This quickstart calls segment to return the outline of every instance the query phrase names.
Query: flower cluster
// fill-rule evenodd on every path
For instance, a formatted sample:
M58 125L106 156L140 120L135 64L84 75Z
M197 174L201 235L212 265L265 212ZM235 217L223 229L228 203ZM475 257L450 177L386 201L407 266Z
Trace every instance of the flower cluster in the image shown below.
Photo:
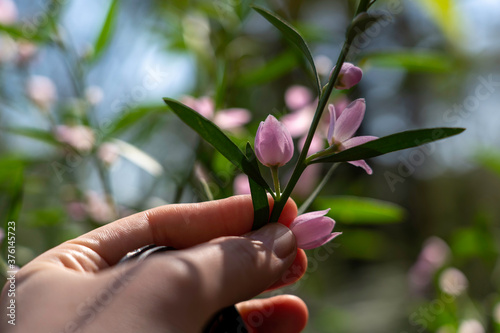
M294 112L284 117L283 123L277 120L274 116L270 115L259 125L255 139L255 153L260 162L271 169L275 186L276 198L280 200L280 189L277 169L287 164L292 158L294 151L294 143L292 137L299 137L305 134L314 116L314 104L311 92L306 87L292 86L285 95L286 104ZM363 119L366 107L364 99L358 99L345 106L336 108L333 103L328 106L329 116L328 132L326 137L329 147L321 152L328 154L335 153L367 142L377 138L372 136L354 136ZM312 249L325 244L340 234L339 232L332 233L335 224L334 220L326 216L329 210L301 214L291 223L290 228L296 237L299 249ZM344 63L335 85L336 89L350 89L360 81L362 76L362 70L350 63ZM364 160L348 162L363 169L370 175L373 171ZM313 147L317 150L321 150L322 140L315 136L314 145L309 145L308 149ZM292 135L285 124L291 127Z

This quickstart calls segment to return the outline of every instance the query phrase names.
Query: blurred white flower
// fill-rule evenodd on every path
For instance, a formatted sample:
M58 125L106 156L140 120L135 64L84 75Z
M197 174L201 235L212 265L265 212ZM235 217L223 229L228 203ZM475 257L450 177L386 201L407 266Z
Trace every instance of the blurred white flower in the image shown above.
M57 98L57 90L52 80L47 77L43 76L36 76L36 75L29 78L26 85L26 89L28 97L38 106L42 109L45 110L49 109Z
M55 135L56 139L60 142L65 143L80 151L87 151L91 150L95 142L95 136L93 131L89 127L80 125L72 126L62 125L58 125L55 130Z
M329 75L331 70L333 66L334 65L332 61L328 56L324 55L319 55L314 58L314 62L318 73L320 75L325 75L323 76Z
M119 149L117 145L109 142L102 143L99 147L97 154L99 158L102 162L108 166L112 165L117 159L119 156Z
M5 25L11 25L15 23L17 21L18 17L18 13L17 8L15 4L12 0L0 0L0 24Z
M485 329L484 328L480 322L474 319L467 319L469 320L464 320L460 325L458 329L457 333L485 333Z
M462 294L467 289L468 285L468 281L464 274L459 270L455 268L448 268L443 271L439 277L439 285L441 290L446 293L453 296L458 296Z
M2 34L0 34L0 64L3 63L7 63L15 59L17 52L17 44L10 36Z
M94 106L98 104L103 100L104 96L103 90L99 87L97 86L90 86L86 88L85 93L85 97L88 102L92 105Z

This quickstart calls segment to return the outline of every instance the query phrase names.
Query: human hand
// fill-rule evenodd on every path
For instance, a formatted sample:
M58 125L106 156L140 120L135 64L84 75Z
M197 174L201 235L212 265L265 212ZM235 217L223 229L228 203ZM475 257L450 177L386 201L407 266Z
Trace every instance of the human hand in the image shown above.
M270 298L246 301L266 290L295 282L305 271L307 262L304 252L296 249L295 239L289 229L279 224L272 224L250 234L253 216L252 202L250 196L238 196L222 200L202 203L162 206L121 219L66 242L40 255L21 269L16 275L16 326L9 325L4 317L0 324L1 332L48 332L52 333L87 332L200 332L209 319L220 309L240 302L236 307L252 332L300 332L307 322L307 310L305 304L297 297L283 295ZM114 266L128 252L151 243L172 246L180 250L157 254L142 262L132 262ZM295 204L289 200L280 218L282 224L289 225L298 213ZM5 287L1 299L1 308L6 309L7 295Z

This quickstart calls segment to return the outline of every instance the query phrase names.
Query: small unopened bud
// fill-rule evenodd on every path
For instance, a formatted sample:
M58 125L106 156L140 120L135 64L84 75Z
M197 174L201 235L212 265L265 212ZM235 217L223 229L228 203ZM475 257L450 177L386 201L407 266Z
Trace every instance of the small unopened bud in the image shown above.
M356 85L361 81L363 73L361 69L351 63L344 63L340 71L339 75L335 84L335 88L340 90L344 90L349 89ZM335 69L335 67L333 67L332 74Z
M257 131L255 141L255 154L261 163L269 167L277 167L282 166L289 162L293 155L294 149L292 137L286 127L273 116L269 115L264 122L261 122Z

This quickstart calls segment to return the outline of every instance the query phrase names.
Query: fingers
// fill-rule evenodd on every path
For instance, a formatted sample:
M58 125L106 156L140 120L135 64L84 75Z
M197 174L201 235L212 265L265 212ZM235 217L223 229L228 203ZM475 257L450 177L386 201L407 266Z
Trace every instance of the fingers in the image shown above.
M270 290L280 288L294 283L300 279L305 273L307 268L307 257L305 253L302 249L298 249L296 256L293 262L277 281L267 289Z
M280 224L274 223L241 237L223 237L185 250L175 251L150 258L149 262L144 264L144 276L137 279L146 285L154 286L156 295L164 295L166 303L174 300L176 309L181 312L186 311L198 313L203 317L199 320L204 323L219 310L230 305L252 298L264 291L282 276L285 271L292 263L297 253L295 237L289 229Z
M166 245L181 249L205 242L220 236L241 235L250 231L253 220L253 208L250 195L232 197L221 200L192 204L182 204L162 206L124 218L94 230L73 240L67 242L47 252L40 259L51 262L58 261L68 268L86 271L96 271L115 264L128 252L149 244ZM286 225L290 224L297 214L297 207L293 201L289 199L280 217L279 222ZM270 198L270 207L274 203ZM78 259L73 258L78 255Z
M282 295L264 299L257 299L244 302L237 305L237 308L245 322L251 333L297 333L302 331L307 324L308 316L308 311L304 302L299 297L288 295Z
M95 230L77 239L80 243L85 244L92 248L104 258L110 264L116 263L123 255L132 250L148 244L166 245L181 249L205 242L221 236L240 235L250 231L253 220L253 208L250 196L237 196L226 199L195 204L168 205L149 210L120 220L114 223ZM293 220L297 213L297 209L293 201L289 201L285 207L280 220L289 223Z

